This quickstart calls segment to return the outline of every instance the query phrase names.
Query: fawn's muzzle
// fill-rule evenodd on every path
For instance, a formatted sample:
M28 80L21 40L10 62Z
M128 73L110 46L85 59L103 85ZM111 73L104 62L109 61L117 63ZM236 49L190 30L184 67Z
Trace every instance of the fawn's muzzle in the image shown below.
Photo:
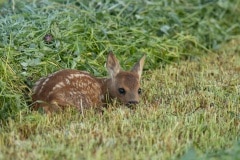
M129 101L126 105L128 106L135 105L139 103L138 101Z

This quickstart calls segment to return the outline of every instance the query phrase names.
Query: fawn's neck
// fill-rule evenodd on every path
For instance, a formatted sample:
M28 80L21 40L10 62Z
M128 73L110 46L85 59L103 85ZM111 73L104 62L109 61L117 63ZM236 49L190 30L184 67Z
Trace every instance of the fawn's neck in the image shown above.
M108 93L109 86L111 85L111 79L109 78L102 78L98 79L99 81L99 83L101 87L102 93L103 95L107 95Z
M102 92L102 96L104 96L104 99L105 101L109 99L109 88L111 85L111 79L109 78L99 78L98 81L101 87Z

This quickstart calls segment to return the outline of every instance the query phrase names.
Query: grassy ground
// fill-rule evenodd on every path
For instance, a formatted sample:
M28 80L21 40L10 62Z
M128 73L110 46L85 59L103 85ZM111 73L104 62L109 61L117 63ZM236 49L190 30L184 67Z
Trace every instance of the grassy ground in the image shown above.
M72 111L51 116L46 116L39 113L20 113L18 117L14 120L9 120L7 124L1 127L0 145L1 147L0 158L9 159L123 159L180 159L190 159L194 156L200 159L240 159L240 153L239 135L240 131L240 116L239 112L240 106L240 81L239 77L240 65L240 58L239 49L240 40L228 44L226 49L217 54L213 54L184 61L175 64L169 65L164 68L146 72L143 79L143 87L144 89L143 100L136 110L131 110L124 107L114 104L101 115L97 114L90 110L81 115Z
M64 1L49 1L45 0L37 1L27 0L23 2L18 0L7 3L0 0L0 56L0 159L146 159L190 159L194 157L201 159L240 159L240 115L239 110L240 98L240 42L239 38L240 30L240 4L238 0L224 1L196 1L192 2L168 1L108 1L94 0L90 2L74 0ZM31 104L31 85L42 76L62 68L73 68L86 70L97 76L106 75L104 64L108 50L113 50L125 68L131 66L145 52L147 56L143 79L143 98L141 104L134 110L130 110L116 103L112 104L102 115L97 114L90 110L81 115L71 110L63 114L49 116L39 113L32 113L28 109ZM46 35L50 35L50 39L46 39Z

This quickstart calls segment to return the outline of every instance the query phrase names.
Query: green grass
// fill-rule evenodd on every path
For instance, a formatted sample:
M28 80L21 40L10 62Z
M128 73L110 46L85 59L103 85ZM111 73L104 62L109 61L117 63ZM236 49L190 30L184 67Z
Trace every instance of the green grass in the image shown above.
M4 125L1 128L0 144L1 148L0 157L7 159L105 159L185 159L192 159L192 155L197 159L239 159L239 143L240 119L239 110L240 106L239 91L239 71L240 67L239 42L233 45L227 44L233 50L224 50L220 53L180 62L172 65L168 65L164 68L146 72L144 76L143 83L144 92L142 102L134 111L117 104L111 105L109 109L106 109L103 115L96 114L93 110L88 110L82 115L73 111L68 111L63 114L59 114L48 116L38 113L20 112L15 119L11 119Z
M69 0L49 1L45 0L37 1L27 0L23 2L16 0L11 3L0 1L0 137L0 159L146 159L190 159L194 157L198 159L239 159L240 155L239 137L240 131L240 87L240 62L239 36L240 30L240 4L238 0L224 1L194 1L190 2L178 1L130 1L124 0L120 1L100 0L87 1ZM130 110L116 103L112 104L101 116L90 109L82 115L71 110L65 113L48 116L41 113L33 113L28 109L31 105L31 87L36 80L43 76L63 68L72 68L86 70L97 76L106 76L104 65L109 50L114 50L124 69L128 69L145 53L147 57L142 83L143 95L141 104L134 110ZM54 38L47 43L44 38L47 34L51 34Z

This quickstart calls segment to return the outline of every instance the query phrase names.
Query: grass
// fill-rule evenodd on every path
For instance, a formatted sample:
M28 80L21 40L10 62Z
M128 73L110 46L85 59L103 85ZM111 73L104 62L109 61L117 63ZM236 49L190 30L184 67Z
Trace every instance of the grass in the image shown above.
M190 159L194 157L198 159L239 159L240 153L239 141L240 127L239 107L240 102L239 73L240 69L239 38L240 29L239 4L238 0L224 1L195 1L189 2L171 1L102 1L98 0L88 1L49 1L45 0L37 1L27 0L23 2L15 0L13 4L1 1L0 20L0 104L0 159L145 159ZM130 110L116 103L112 104L102 115L97 114L90 110L81 115L73 110L51 116L32 112L28 109L31 105L31 87L36 80L45 75L62 68L73 68L86 70L97 76L107 75L104 66L106 56L109 50L113 50L121 61L123 68L127 69L145 53L147 57L142 83L143 95L141 104L134 110ZM46 39L46 35L51 35L53 39Z
M59 114L51 116L46 116L39 113L32 113L20 112L15 119L9 119L8 123L2 126L0 139L1 153L2 158L9 159L13 158L22 159L123 159L167 159L183 159L190 158L193 154L196 158L203 159L238 159L240 155L239 150L240 117L239 112L239 70L240 64L239 45L240 41L238 40L227 45L228 50L224 50L217 54L214 54L169 65L164 68L146 72L143 81L143 88L145 88L141 104L134 111L124 107L119 107L118 104L114 104L101 115L95 113L91 110L87 111L82 115L70 110L63 114Z

